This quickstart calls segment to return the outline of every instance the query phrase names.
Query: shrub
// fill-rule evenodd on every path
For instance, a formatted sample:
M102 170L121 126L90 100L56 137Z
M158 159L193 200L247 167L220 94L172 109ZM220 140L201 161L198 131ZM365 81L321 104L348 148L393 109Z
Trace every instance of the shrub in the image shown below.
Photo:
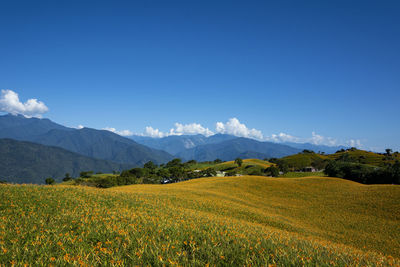
M347 162L337 161L330 161L325 168L324 173L331 177L337 177L346 179L361 183L368 184L400 184L400 164L398 161L391 165L383 167L377 167L364 164Z
M240 158L236 158L235 161L235 162L240 168L242 166L243 160Z
M45 179L45 183L48 185L52 185L55 184L55 180L52 178L50 177Z
M93 171L84 171L80 173L80 177L85 178L89 178L93 175Z
M273 177L278 177L279 175L279 169L277 167L273 166L269 167L264 170L264 173Z
M236 176L237 175L237 171L233 170L229 170L231 171L228 171L224 174L227 176Z

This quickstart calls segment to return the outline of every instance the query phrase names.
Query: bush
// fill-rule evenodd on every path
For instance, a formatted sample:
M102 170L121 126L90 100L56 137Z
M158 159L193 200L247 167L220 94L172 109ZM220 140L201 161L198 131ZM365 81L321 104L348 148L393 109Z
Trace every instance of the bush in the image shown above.
M52 178L50 177L45 179L45 183L48 185L52 185L55 184L55 180Z
M228 171L224 174L227 176L236 176L237 174L238 173L234 170L229 170L231 171Z
M93 175L93 171L85 171L80 173L80 177L85 178L89 178Z
M273 177L278 177L279 175L279 169L276 167L275 166L271 166L271 167L266 168L264 171L265 174Z
M333 177L337 177L346 179L361 183L368 184L400 184L400 164L398 161L391 165L384 167L378 167L357 163L346 162L338 161L330 161L325 168L324 173L328 176Z
M235 161L235 163L239 166L237 167L241 167L243 162L244 161L240 158L236 158Z
M69 173L66 173L64 178L62 180L65 182L71 180L72 180L72 176L71 178Z
M182 166L182 162L180 158L176 158L172 160L166 164L167 169L168 168L173 167L177 167L178 165L178 167Z

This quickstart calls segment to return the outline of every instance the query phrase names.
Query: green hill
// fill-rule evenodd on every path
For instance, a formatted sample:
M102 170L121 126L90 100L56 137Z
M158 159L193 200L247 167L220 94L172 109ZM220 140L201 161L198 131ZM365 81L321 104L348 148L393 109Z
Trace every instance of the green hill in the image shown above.
M386 163L392 163L396 160L400 160L400 155L397 153L393 153L389 158L384 154L380 154L372 152L362 150L354 149L350 149L348 150L347 150L328 155L328 158L336 160L344 157L348 157L348 161L377 166L382 166Z
M0 262L9 265L59 265L192 266L333 266L395 266L400 264L400 187L392 185L367 186L340 179L330 178L293 178L239 177L198 179L170 185L139 185L119 187L106 190L86 187L58 186L22 186L0 185Z
M333 154L326 155L322 154L306 152L299 153L294 155L287 156L280 159L278 161L286 164L290 169L299 170L304 168L322 163L323 161L334 160L340 160L349 162L365 164L379 167L383 166L388 163L393 163L397 160L400 160L400 156L399 153L393 153L389 156L372 152L362 150L354 149L350 149L344 150L344 149Z

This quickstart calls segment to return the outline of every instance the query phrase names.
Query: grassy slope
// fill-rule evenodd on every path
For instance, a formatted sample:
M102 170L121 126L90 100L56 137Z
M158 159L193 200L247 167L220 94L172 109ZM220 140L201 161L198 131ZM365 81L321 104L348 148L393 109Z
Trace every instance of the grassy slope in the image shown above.
M12 262L25 263L29 262L62 264L69 263L109 264L192 265L216 264L227 265L264 265L271 262L280 265L322 265L327 264L350 265L400 264L400 212L400 186L385 185L367 186L344 180L332 178L272 178L244 176L240 177L198 179L172 185L137 185L102 190L93 188L60 186L22 186L0 185L0 262Z
M234 170L240 173L244 172L251 171L245 168L250 168L263 170L275 164L270 163L270 162L258 159L243 159L243 162L241 167L237 167L239 166L233 161L229 161L217 164L213 163L198 163L191 166L191 169L198 169L203 170L211 167L218 171L229 169Z
M310 177L323 177L327 176L323 173L325 172L289 172L284 174L279 176L279 177L292 178Z
M348 154L350 158L357 159L361 158L359 157L363 157L366 159L363 159L364 163L366 164L378 166L382 165L384 162L383 160L385 156L380 154L375 153L362 150L354 150L356 151L351 151L341 152L333 154L327 156L331 159L336 159L338 158L344 154ZM400 158L398 154L393 154L394 159L396 160L400 160ZM393 163L393 160L389 162Z
M353 150L355 151L348 150L350 151L340 152L336 153L327 155L322 155L315 153L301 153L289 156L282 158L290 166L295 166L300 168L310 166L313 161L317 159L328 160L326 159L334 160L340 157L346 153L352 161L359 161L365 164L377 166L381 166L386 162L383 160L386 156L379 154L362 150ZM393 164L395 160L400 160L400 154L393 154L394 160L388 161Z
M314 153L298 153L300 154L296 154L292 155L282 158L289 166L295 166L299 168L310 166L313 161L317 159L329 159L329 157L327 156Z

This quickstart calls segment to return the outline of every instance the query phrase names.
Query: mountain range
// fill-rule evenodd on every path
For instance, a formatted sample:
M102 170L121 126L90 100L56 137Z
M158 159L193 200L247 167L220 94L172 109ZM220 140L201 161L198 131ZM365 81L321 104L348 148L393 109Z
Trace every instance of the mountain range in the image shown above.
M81 171L95 170L97 172L111 173L114 171L119 171L133 167L128 164L118 164L113 162L91 158L56 147L46 146L29 142L12 140L13 139L0 139L0 180L17 183L44 183L45 178L51 177L60 182L67 172L73 177L77 177Z
M202 135L191 135L169 136L161 138L156 138L141 136L131 136L132 139L139 143L156 149L163 150L171 154L184 160L210 161L219 158L222 160L232 160L238 157L247 158L256 158L261 159L275 157L283 157L303 151L304 149L311 150L316 152L333 153L345 147L341 146L330 147L332 146L317 145L308 143L285 143L263 142L248 138L240 137L224 134L217 134L209 137Z
M85 156L94 158L113 161L119 163L129 164L139 166L149 161L159 164L172 160L173 156L163 151L155 149L139 144L131 139L126 138L106 130L99 130L87 128L79 129L70 128L62 126L47 119L27 118L23 116L6 115L0 117L0 138L9 138L22 141L27 141L44 145L60 147L70 151L78 153Z
M191 135L169 136L162 138L155 138L140 136L124 137L109 131L86 128L79 129L67 127L53 122L49 119L29 118L19 115L8 115L0 116L0 157L3 161L0 173L0 181L3 177L12 182L37 182L45 176L53 176L57 179L67 172L75 176L82 171L92 170L96 172L102 172L140 166L149 161L159 164L165 163L178 156L183 160L211 161L218 158L222 160L232 160L238 157L245 158L261 158L282 157L298 153L304 149L332 153L343 147L335 147L319 146L311 144L283 143L263 142L252 139L223 134L218 134L208 137L201 135Z

